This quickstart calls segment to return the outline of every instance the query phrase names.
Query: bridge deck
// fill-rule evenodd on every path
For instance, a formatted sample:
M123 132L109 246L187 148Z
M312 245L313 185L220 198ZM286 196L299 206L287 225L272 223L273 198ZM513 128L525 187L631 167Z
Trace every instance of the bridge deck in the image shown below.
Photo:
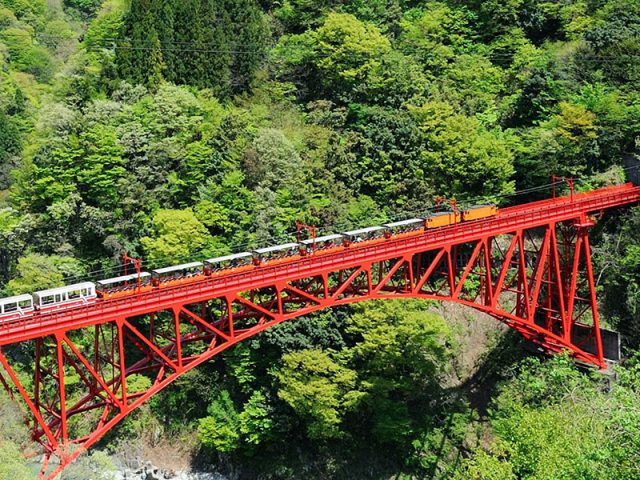
M450 244L458 244L489 236L494 236L545 225L551 222L562 222L580 218L587 214L600 212L605 209L640 202L640 187L625 184L618 186L602 188L594 191L559 197L501 209L496 216L427 231L421 234L365 243L361 245L356 244L342 250L315 256L299 257L273 265L260 266L247 271L222 274L179 286L161 288L157 290L112 300L102 300L90 305L57 312L37 313L19 320L0 325L0 346L26 341L54 334L58 331L81 328L169 308L176 304L195 303L208 299L272 284L276 281L284 281L320 275L337 269L404 256L417 252L440 248Z

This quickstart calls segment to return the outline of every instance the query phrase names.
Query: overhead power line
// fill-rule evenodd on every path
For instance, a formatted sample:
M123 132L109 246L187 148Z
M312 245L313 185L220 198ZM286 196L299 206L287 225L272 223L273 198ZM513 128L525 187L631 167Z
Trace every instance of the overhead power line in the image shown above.
M534 193L552 190L554 186L562 185L563 179L558 181L499 195L465 198L457 198L458 203L462 208L487 201L487 198L500 199L513 198ZM204 252L209 250L206 247L186 255L158 257L151 262L144 262L144 268L148 269L161 267L171 263L177 264L196 259L204 260ZM123 267L119 265L111 268L105 268L88 272L82 275L67 278L67 281L73 282L85 279L102 279L120 274ZM392 212L388 217L388 221L403 220L409 218L426 216L434 211L432 207ZM211 254L215 256L224 254L228 252L239 252L253 249L259 247L256 242L231 243L226 249L221 249ZM330 224L317 227L318 233L325 234L342 231L352 228L358 228L364 226L354 224L350 222L345 222L341 224ZM289 242L294 239L297 229L291 228L279 235L267 235L267 244L272 245ZM587 177L575 177L574 182L583 184L593 180ZM640 165L620 168L625 172L640 169Z

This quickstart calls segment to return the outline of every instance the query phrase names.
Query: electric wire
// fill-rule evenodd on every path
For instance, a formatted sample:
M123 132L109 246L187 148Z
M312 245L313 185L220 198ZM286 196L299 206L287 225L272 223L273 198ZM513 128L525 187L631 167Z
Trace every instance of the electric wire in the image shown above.
M258 243L256 239L250 241L232 243L217 251L204 247L191 253L175 256L168 255L156 258L151 261L141 261L144 268L149 270L170 264L176 265L192 261L202 261L213 256L225 255L229 253L237 253L258 248ZM487 199L509 198L552 190L554 186L566 185L564 178L558 178L556 181L508 193L491 196L481 196L464 199L456 199L461 209L482 202L487 202ZM74 282L85 279L103 279L107 277L120 275L124 269L124 265L115 265L110 268L105 268L66 278L65 280ZM397 211L387 215L387 219L380 223L386 223L416 217L425 217L434 211L432 207L404 211ZM263 238L268 245L275 245L295 240L297 229L289 229L278 235L269 235ZM352 222L342 222L338 224L330 224L316 227L317 232L323 234L338 232L353 228L362 228L362 225L356 225ZM573 177L574 183L584 184L593 181L593 177ZM620 171L626 172L639 169L640 165L620 167ZM131 265L126 272L133 273ZM210 255L203 255L206 251Z

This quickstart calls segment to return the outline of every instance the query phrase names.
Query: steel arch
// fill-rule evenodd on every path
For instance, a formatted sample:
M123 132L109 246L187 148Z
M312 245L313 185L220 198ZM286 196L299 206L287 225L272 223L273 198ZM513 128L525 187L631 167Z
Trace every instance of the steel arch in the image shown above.
M551 353L567 349L577 360L603 367L604 363L588 233L594 222L587 213L640 200L640 188L627 185L505 209L496 217L428 232L371 242L329 254L289 259L282 263L196 280L192 283L58 313L53 313L0 327L0 363L5 369L0 378L5 387L25 404L30 413L33 438L42 444L47 460L54 455L60 459L60 465L47 475L51 479L133 410L178 377L235 344L281 322L327 308L373 299L418 298L456 302L492 315ZM30 383L22 381L12 367L11 345L20 345L21 352L30 351L34 360ZM138 392L134 375L144 374L152 382Z

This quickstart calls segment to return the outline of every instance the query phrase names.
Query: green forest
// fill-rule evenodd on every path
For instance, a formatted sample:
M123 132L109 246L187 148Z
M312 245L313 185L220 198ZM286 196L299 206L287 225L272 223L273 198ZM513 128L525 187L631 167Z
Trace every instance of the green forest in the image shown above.
M0 291L2 297L114 275L125 253L141 257L147 269L290 241L298 220L331 232L409 218L433 206L437 195L463 203L479 199L505 206L550 196L551 175L574 177L578 191L625 181L626 165L640 155L640 1L629 0L0 0ZM63 474L63 480L115 479L112 455L134 445L163 446L203 470L215 470L236 479L634 480L640 474L640 207L608 212L591 233L602 324L622 333L625 358L611 376L578 368L568 356L542 357L525 352L518 335L465 312L418 300L363 303L326 311L278 325L188 373L145 404ZM0 480L34 479L28 458L33 449L17 408L4 392L0 396ZM10 353L27 366L31 360L18 350ZM490 325L482 335L473 329L485 321ZM151 380L138 374L139 390Z

